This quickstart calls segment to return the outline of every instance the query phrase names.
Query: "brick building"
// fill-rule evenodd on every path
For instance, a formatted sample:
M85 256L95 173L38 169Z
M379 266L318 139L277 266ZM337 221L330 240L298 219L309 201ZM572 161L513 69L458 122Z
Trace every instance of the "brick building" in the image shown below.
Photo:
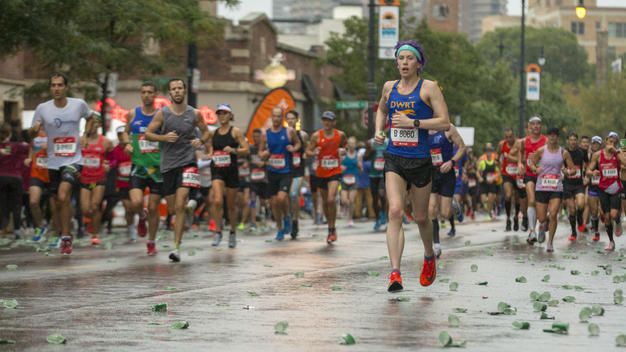
M1 106L0 113L0 121L4 122L20 119L24 107L23 90L26 83L24 80L24 54L20 52L15 55L6 57L0 60L0 102Z

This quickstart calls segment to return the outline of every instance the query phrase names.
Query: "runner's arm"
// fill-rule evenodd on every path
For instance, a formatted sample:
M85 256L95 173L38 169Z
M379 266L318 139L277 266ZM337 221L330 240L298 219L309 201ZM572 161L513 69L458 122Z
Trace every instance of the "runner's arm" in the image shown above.
M571 155L568 150L563 149L563 158L567 167L567 175L571 175L575 173L575 165L571 156Z
M389 81L384 84L383 88L382 95L379 101L379 106L375 118L375 133L374 138L376 143L380 144L384 144L384 133L385 119L388 114L387 103L387 97L395 81Z
M425 91L425 95L426 99L433 111L433 116L431 119L421 120L419 129L424 129L440 131L447 131L450 127L450 122L448 110L446 103L440 88L437 83L425 79L422 87Z
M249 155L250 153L248 143L242 132L237 127L233 128L233 136L237 141L240 147L236 149L236 153L239 155Z
M301 140L302 145L302 149L305 151L307 147L309 139L309 136L307 132L300 130L302 141ZM306 151L302 156L303 159L307 159Z
M498 145L496 153L496 158L495 160L497 165L501 165L500 160L502 155L502 151L503 145L505 142L506 141L501 141Z
M318 139L318 132L315 132L311 137L307 146L306 153L307 156L313 157L318 153L315 153L314 148L316 145L317 147Z
M592 158L590 162L586 171L586 175L589 177L593 177L594 175L594 171L598 171L593 169L595 169L600 155L600 151L593 153Z
M542 156L545 149L545 146L540 148L533 154L533 157L529 166L530 170L534 173L538 173L537 170L539 165L538 164L541 159Z
M207 127L204 123L204 121L202 115L199 110L195 110L195 119L196 125L200 130L202 134L200 140L201 144L203 145L207 143L209 138L209 131Z
M452 158L455 164L459 162L463 157L466 151L466 147L464 142L461 136L456 128L453 124L450 124L450 130L447 132L450 134L450 138L454 145L455 145L459 148L455 154Z
M158 110L155 114L152 120L148 126L145 134L145 138L150 141L166 142L165 135L154 133L162 126L163 120L163 115L161 110Z
M288 129L289 133L289 137L290 141L292 144L292 151L289 152L292 152L299 149L301 146L300 140L297 135L296 131L292 128L290 128Z

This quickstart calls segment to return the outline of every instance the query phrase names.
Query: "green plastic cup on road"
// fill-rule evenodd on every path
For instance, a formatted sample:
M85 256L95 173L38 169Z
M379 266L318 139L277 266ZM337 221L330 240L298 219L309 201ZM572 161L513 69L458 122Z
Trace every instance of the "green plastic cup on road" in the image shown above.
M458 327L460 322L460 320L456 315L452 314L451 313L448 317L449 326L452 327Z
M155 312L167 312L167 303L163 302L161 303L159 303L152 306L152 311Z
M470 268L472 272L477 272L478 270L478 265L474 264L472 264Z
M527 330L530 328L530 324L529 322L525 322L515 321L511 324L517 329L523 330Z
M340 336L341 342L339 343L346 345L351 345L356 343L355 339L354 338L351 334L347 333L345 333Z
M289 323L285 321L281 321L277 323L274 325L275 334L286 334L286 330L288 327Z
M588 329L590 336L599 336L599 334L600 330L598 325L594 323L590 323L588 326Z
M47 342L51 344L65 344L67 341L67 339L63 336L59 334L52 334L47 337Z
M171 328L176 329L187 329L190 325L188 321L178 321L174 323L173 323L171 327Z

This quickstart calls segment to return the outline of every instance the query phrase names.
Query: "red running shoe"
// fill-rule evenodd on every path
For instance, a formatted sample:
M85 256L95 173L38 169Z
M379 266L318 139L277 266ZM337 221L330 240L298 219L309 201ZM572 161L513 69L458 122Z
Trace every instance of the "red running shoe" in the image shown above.
M140 217L138 221L137 228L138 235L141 237L145 237L147 233L147 227L146 223L147 217L147 213L146 209L143 209L143 217Z
M72 252L72 240L70 239L63 239L61 243L61 254L64 255L70 255Z
M599 232L596 232L593 237L593 241L598 241L600 240L600 236Z
M332 242L336 241L337 239L336 229L330 230L329 228L329 233L327 237L327 243L330 244Z
M569 236L569 240L573 242L574 241L575 241L577 237L575 233L573 233Z
M427 286L431 285L434 281L436 276L436 263L434 254L430 260L424 258L424 262L422 270L420 277L420 282L422 286Z
M99 239L97 235L92 235L91 242L92 245L99 245L100 243Z
M158 254L158 250L157 252L155 243L147 243L147 255L152 256L154 256Z
M470 215L471 219L474 220L475 220L475 215L473 211L472 211Z
M615 249L615 244L612 240L607 247L606 246L605 251L614 251Z
M214 219L211 219L209 223L209 231L214 231L214 232L216 231L216 227Z
M584 232L586 228L584 222L583 224L577 227L578 231L582 233L583 232Z
M399 291L403 289L401 275L399 270L394 270L388 275L389 281L388 288L388 292L394 292Z

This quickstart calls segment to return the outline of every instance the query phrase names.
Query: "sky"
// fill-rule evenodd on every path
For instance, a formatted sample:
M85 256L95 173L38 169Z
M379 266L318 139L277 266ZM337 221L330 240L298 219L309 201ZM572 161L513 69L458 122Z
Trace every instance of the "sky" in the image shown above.
M240 5L234 8L229 9L221 2L218 3L218 16L225 17L237 21L250 12L265 12L271 19L272 15L272 0L241 0ZM507 10L509 15L521 15L521 0L508 0ZM598 6L601 7L626 7L626 0L597 0Z

